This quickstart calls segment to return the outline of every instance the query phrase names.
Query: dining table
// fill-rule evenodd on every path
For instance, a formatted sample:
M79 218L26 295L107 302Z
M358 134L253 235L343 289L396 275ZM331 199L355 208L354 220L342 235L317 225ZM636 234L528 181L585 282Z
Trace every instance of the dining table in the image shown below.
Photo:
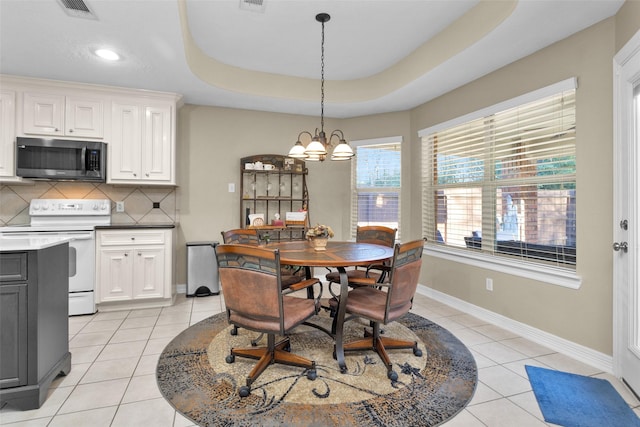
M347 241L329 241L325 250L316 250L306 241L285 241L268 243L267 248L279 250L281 264L303 267L307 268L307 275L310 275L310 267L317 267L336 268L340 276L340 291L338 299L338 308L336 313L335 344L335 356L342 373L347 373L347 368L344 355L343 330L349 287L349 283L346 271L347 267L367 266L371 264L378 264L393 257L394 248L380 245Z

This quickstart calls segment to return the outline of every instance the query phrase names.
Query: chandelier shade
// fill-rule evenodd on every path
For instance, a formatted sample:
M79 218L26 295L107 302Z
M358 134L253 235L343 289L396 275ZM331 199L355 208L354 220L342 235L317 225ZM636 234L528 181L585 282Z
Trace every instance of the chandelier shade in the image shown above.
M319 131L316 127L314 135L307 131L301 131L296 142L289 152L288 156L290 157L303 159L309 161L324 161L330 149L333 148L331 159L337 161L350 160L355 154L345 139L342 131L338 129L331 132L330 136L327 140L324 130L324 50L325 31L324 33L325 23L330 20L330 15L326 13L318 13L315 19L322 24L321 53L321 122ZM304 135L308 135L311 139L309 143L305 148L301 140ZM334 137L338 140L336 144L331 144Z

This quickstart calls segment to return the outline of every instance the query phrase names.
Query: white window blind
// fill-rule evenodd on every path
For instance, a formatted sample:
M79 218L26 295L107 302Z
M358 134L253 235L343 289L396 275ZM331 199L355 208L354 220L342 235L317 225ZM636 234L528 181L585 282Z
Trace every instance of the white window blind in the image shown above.
M423 231L429 242L492 255L516 257L528 261L553 264L561 267L576 268L576 231L575 88L568 88L552 95L480 117L423 135Z
M401 152L401 137L395 137L351 142L355 149L356 155L352 165L352 195L351 218L351 237L355 238L357 226L370 225L381 225L397 229L397 238L400 239L401 232L400 223Z

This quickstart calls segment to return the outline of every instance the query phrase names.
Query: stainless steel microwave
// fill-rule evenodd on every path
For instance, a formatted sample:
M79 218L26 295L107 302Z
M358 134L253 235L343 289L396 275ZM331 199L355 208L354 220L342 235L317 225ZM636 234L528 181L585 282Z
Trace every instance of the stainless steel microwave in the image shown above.
M102 142L18 137L16 151L16 176L34 179L93 181L106 182L106 144Z

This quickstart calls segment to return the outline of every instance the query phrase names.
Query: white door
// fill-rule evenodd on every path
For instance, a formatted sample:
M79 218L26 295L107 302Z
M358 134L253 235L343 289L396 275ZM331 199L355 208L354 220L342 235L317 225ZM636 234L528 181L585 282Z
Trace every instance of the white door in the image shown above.
M15 136L15 92L2 90L0 93L0 176L10 177L15 176L15 147L16 143Z
M71 136L81 137L102 138L104 123L103 101L99 99L90 99L74 97L68 97L66 101L65 126L65 134Z
M108 166L109 170L108 177L111 180L139 180L141 177L141 152L142 130L141 108L138 104L119 102L114 101L112 105L112 139L109 143L108 151L109 159Z
M640 228L640 175L637 171L640 165L640 32L638 32L614 58L614 230L613 234L614 298L614 370L616 375L624 380L636 393L640 394L640 288L639 284Z
M172 143L171 132L172 134L171 111L171 106L145 106L144 113L144 133L142 147L142 180L165 181L171 181L172 177L171 166L173 162Z
M134 249L134 253L133 296L134 299L143 298L160 298L164 297L164 266L165 250L164 246L158 247L154 246Z

